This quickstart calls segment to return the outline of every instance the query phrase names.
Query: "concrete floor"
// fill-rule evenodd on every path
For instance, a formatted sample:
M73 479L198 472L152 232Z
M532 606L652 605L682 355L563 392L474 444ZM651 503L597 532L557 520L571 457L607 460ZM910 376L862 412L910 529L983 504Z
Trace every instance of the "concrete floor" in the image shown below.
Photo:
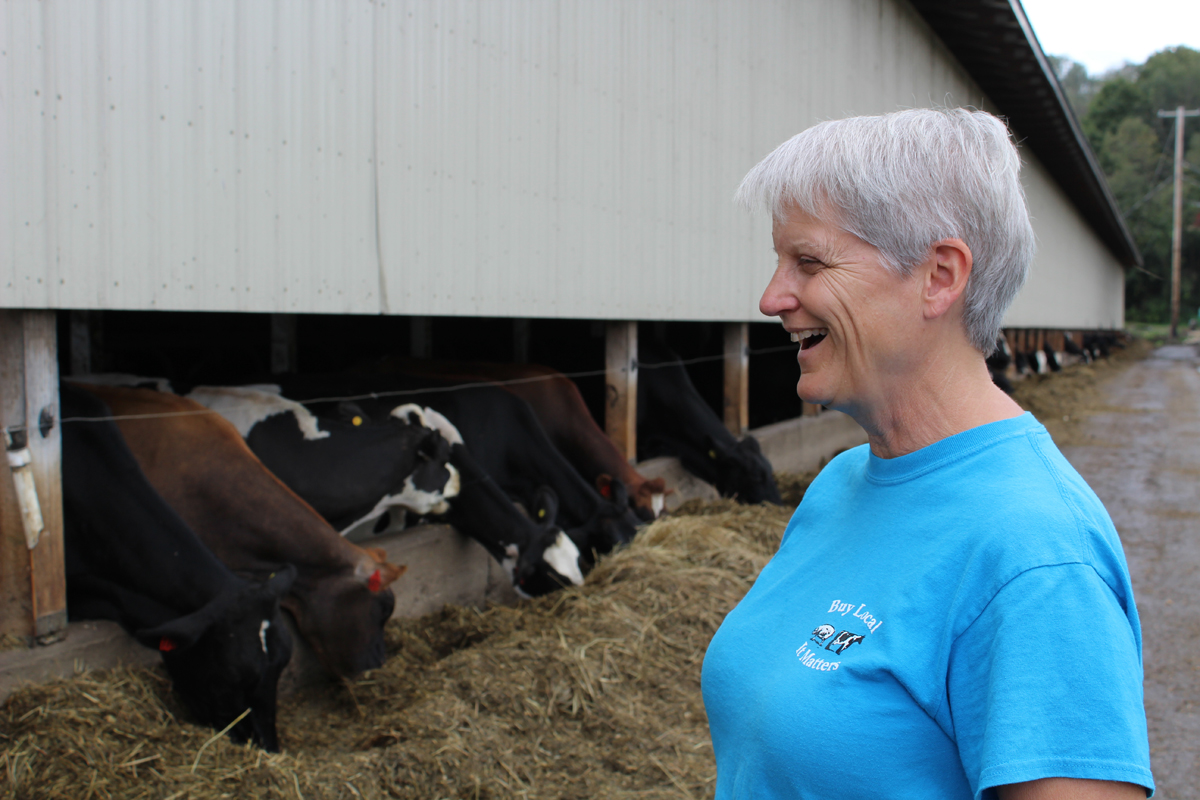
M1128 560L1143 629L1146 704L1153 771L1157 784L1157 799L1178 800L1200 797L1200 371L1200 355L1195 345L1160 347L1151 358L1135 363L1100 386L1107 408L1084 423L1090 444L1063 448L1064 453L1105 503L1122 538Z

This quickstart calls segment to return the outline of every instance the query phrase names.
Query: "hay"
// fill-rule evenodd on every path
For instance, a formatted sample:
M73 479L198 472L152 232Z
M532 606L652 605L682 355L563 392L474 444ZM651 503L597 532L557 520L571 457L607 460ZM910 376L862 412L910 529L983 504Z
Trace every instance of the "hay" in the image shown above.
M711 796L715 771L699 687L700 666L709 638L776 548L792 508L695 502L648 527L631 546L600 561L584 585L511 608L474 609L451 607L428 617L388 624L388 663L358 680L306 692L281 703L278 728L284 753L271 755L221 739L200 750L215 732L189 724L159 670L115 670L23 690L10 697L0 715L0 794L17 798L305 798L697 798Z
M784 505L794 508L800 504L808 487L817 475L816 471L799 473L779 472L774 475Z

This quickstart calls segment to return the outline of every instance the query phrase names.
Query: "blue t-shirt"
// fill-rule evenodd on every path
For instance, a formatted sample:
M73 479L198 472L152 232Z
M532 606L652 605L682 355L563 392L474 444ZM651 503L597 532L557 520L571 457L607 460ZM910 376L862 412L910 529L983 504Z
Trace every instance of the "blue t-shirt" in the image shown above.
M1143 704L1140 626L1120 540L1102 504L1030 414L963 432L900 458L880 459L863 446L836 457L815 480L789 523L778 552L717 631L704 658L702 685L717 765L716 798L989 798L991 787L1051 776L1125 781L1153 789Z

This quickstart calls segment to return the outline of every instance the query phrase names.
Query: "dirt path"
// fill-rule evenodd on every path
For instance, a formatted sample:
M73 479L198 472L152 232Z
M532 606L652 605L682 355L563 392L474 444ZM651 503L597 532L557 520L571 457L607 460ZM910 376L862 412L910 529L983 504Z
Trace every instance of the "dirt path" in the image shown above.
M1124 543L1143 626L1146 706L1153 768L1161 800L1183 800L1200 797L1200 380L1198 348L1185 345L1159 348L1149 357L1102 381L1099 388L1104 407L1080 420L1078 436L1071 436L1062 450L1106 504Z

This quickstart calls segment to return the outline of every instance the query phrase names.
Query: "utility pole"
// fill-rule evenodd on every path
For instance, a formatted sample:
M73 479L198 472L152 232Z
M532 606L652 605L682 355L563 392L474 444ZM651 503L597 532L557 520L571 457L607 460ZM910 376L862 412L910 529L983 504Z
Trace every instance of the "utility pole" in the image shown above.
M1184 146L1184 118L1200 116L1200 109L1186 111L1183 106L1179 106L1173 111L1158 110L1159 118L1175 118L1174 202L1172 249L1171 297L1170 306L1171 312L1170 337L1172 341L1179 341L1177 336L1180 298L1182 231L1182 181Z

